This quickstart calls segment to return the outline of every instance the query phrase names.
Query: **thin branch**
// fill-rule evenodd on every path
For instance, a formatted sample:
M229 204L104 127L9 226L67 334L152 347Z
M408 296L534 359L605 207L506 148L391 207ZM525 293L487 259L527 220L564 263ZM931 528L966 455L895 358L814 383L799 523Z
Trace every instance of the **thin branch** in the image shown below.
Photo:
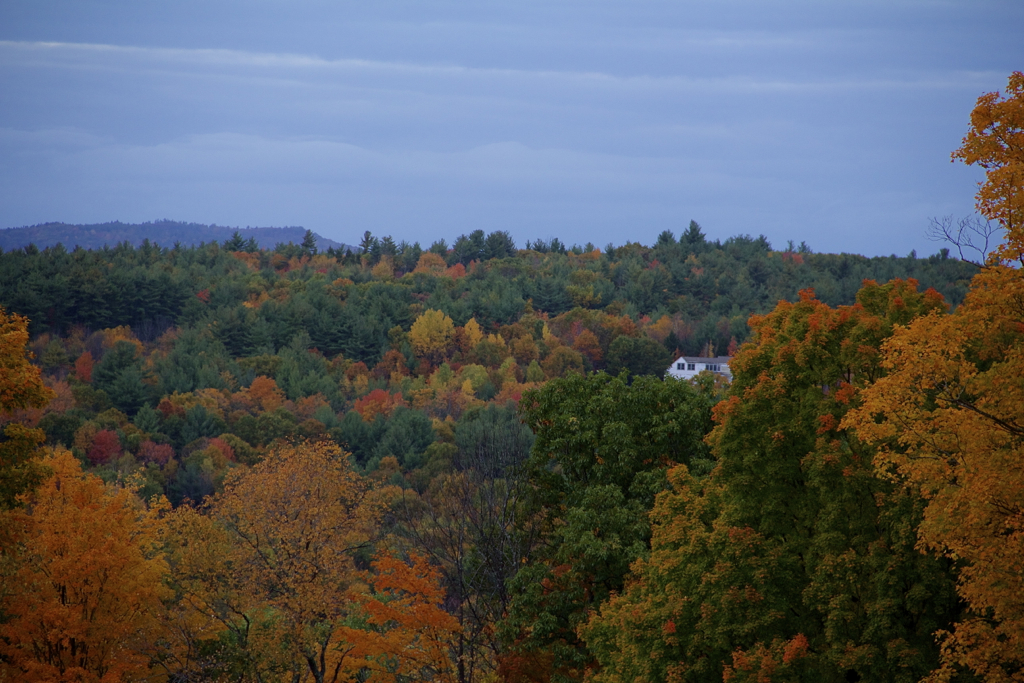
M929 227L925 234L930 240L950 243L957 247L961 260L983 268L993 248L992 243L998 236L999 226L977 216L970 216L956 220L951 215L938 218L931 218ZM978 256L974 256L975 251Z

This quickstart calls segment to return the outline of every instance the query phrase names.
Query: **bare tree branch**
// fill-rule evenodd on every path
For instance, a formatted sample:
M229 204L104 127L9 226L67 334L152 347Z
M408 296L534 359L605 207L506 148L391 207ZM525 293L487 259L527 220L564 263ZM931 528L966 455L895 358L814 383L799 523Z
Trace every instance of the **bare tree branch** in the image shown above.
M950 243L957 247L961 260L979 267L984 266L994 246L993 241L998 238L999 226L975 215L955 220L952 215L939 218L931 218L929 227L926 233L930 240Z

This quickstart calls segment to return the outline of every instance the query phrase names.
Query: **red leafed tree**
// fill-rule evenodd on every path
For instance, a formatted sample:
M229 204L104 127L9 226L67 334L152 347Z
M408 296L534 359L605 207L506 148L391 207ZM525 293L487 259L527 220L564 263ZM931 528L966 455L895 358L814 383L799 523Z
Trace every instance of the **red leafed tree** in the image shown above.
M90 461L93 465L101 465L109 462L120 454L122 450L120 440L116 432L108 430L101 430L95 436L87 454Z
M185 411L182 407L174 404L167 398L165 397L160 400L157 409L165 419L173 415L177 415L180 417L184 417Z
M162 466L166 464L174 455L173 448L168 444L158 444L150 440L146 440L140 445L139 452L139 459L145 462L152 462Z
M225 460L232 462L236 461L234 450L226 441L218 437L210 439L208 446L219 450Z
M400 393L393 394L393 395L382 389L375 389L365 396L357 400L354 405L354 409L367 421L373 421L377 415L389 416L399 405L404 405L405 403Z
M75 363L75 376L81 381L86 383L91 382L91 378L94 361L92 355L89 351L85 351L78 358Z

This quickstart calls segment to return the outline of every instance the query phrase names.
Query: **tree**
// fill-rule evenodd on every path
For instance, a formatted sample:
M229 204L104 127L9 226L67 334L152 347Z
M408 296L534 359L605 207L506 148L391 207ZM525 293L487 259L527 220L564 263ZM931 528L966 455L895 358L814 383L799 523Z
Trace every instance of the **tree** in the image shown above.
M583 360L583 356L580 352L565 346L557 346L545 359L542 364L544 371L548 378L556 378L566 376L571 373L583 374L585 370Z
M978 211L988 219L997 221L1006 232L1006 241L997 252L1000 258L1024 262L1024 72L1013 72L1009 78L1005 98L997 92L987 93L981 96L971 114L971 127L962 144L952 155L953 160L959 159L970 165L977 164L986 170L986 180L980 184L976 197Z
M106 393L117 408L132 416L145 402L147 391L143 381L144 373L137 343L125 340L118 340L113 346L94 367L92 377L94 385Z
M223 243L223 247L227 250L235 252L243 251L245 247L245 240L241 237L240 232L236 230L232 234L231 238Z
M79 381L87 383L92 382L92 373L94 365L94 361L92 355L89 351L85 351L76 359L75 366L75 375Z
M446 605L461 627L450 643L458 663L457 676L460 683L492 679L502 647L496 631L497 622L506 614L512 595L508 581L522 565L536 541L539 523L523 505L530 489L522 468L534 436L512 409L493 406L468 411L456 426L454 453L446 453L444 471L433 479L421 497L408 493L403 497L401 532L418 552L425 554L438 569L446 595ZM433 453L446 451L440 443Z
M13 411L34 408L44 408L54 393L43 384L40 370L30 363L27 350L28 338L28 319L17 314L8 314L0 305L0 418L7 418ZM14 507L18 495L31 488L42 480L44 472L33 459L37 448L45 439L45 434L40 429L31 429L12 421L4 427L0 441L0 509Z
M279 670L299 679L307 673L318 683L342 680L351 646L343 640L342 620L353 615L353 604L349 591L359 579L354 556L375 537L388 491L373 491L350 467L345 453L331 443L307 443L275 449L249 471L234 471L225 482L224 491L211 499L209 519L185 508L176 522L174 576L179 588L207 622L218 625L237 653L236 659L247 673L258 677Z
M617 373L624 370L635 376L642 375L650 375L663 378L673 359L669 350L654 340L646 337L636 338L623 335L616 338L609 347L607 358L607 368L610 373Z
M695 221L691 220L687 230L680 238L679 242L687 247L690 252L701 252L706 244L706 239L699 224Z
M479 324L474 318L470 318L463 328L465 336L467 351L472 350L485 336Z
M400 683L411 680L424 680L454 683L456 668L448 646L461 629L457 621L440 607L446 597L439 583L439 572L421 556L413 555L408 563L390 554L381 554L373 561L373 571L362 574L371 589L367 592L352 593L352 600L361 612L362 628L346 626L339 629L339 634L347 643L349 661L346 666L346 674L369 672L368 678L358 678L373 683Z
M104 429L96 433L87 453L88 460L94 465L101 465L106 464L121 454L122 450L120 440L116 432Z
M379 247L379 240L373 236L371 232L367 229L362 237L359 246L360 253L367 254L371 251Z
M25 495L26 510L10 512L17 532L17 544L4 550L11 553L17 569L7 582L2 604L5 617L0 626L0 677L8 680L105 682L142 678L148 671L147 645L161 638L162 601L170 596L163 583L168 567L157 549L155 518L144 510L131 490L108 487L98 477L83 473L77 460L68 452L60 449L44 462L52 473L35 492Z
M434 363L438 363L445 357L453 340L455 329L452 319L442 311L430 309L426 311L418 317L410 328L409 339L416 354Z
M864 406L850 414L845 422L878 448L878 471L920 492L928 500L918 532L921 549L962 563L958 592L969 609L950 631L942 631L942 665L930 679L946 682L965 669L987 683L1020 680L1024 665L1024 577L1018 569L1024 561L1024 381L1024 281L1019 270L990 260L973 281L963 304L951 316L929 315L897 331L881 350L888 375L864 393ZM1011 74L1005 100L996 93L983 94L971 116L971 128L954 157L983 166L988 174L977 195L979 211L1005 228L1007 241L996 252L1000 260L1021 260L1024 246L1024 73Z
M304 234L304 236L300 246L301 246L302 252L310 256L313 256L317 254L317 242L316 237L312 231L307 229Z
M255 400L263 411L268 412L275 410L284 402L285 398L283 392L279 389L275 380L265 376L261 375L254 378L250 385L248 390L249 396Z
M975 277L965 303L952 316L929 315L898 331L883 347L883 364L889 374L865 392L864 406L847 417L848 425L879 448L878 470L922 492L928 502L918 533L922 548L937 555L957 559L964 564L957 589L970 611L943 638L943 665L933 678L947 681L962 666L989 682L1015 680L1024 664L1024 578L1016 568L1024 559L1024 446L1024 391L1022 353L1024 346L1024 281L1017 270L995 265Z
M506 231L496 231L489 234L486 239L484 245L481 255L483 259L497 259L515 256L516 252L516 248L515 243L511 235Z
M445 272L447 265L443 257L432 251L427 251L420 256L413 272L436 276L440 276Z
M939 296L917 293L913 283L899 281L881 286L869 282L856 306L831 309L805 290L797 303L781 302L772 313L751 319L755 339L741 348L731 363L734 378L727 399L715 407L716 426L709 439L718 462L708 478L697 477L682 466L670 472L671 490L661 494L651 518L654 527L651 554L633 564L634 580L583 628L583 636L603 668L594 681L667 681L775 680L818 681L898 681L919 679L938 661L932 633L950 622L957 605L947 564L918 554L913 533L923 505L914 492L874 477L870 453L839 422L880 372L877 348L895 326L944 307Z
M546 535L511 583L512 600L501 630L511 649L502 657L506 673L528 661L541 662L551 680L572 680L593 664L592 656L576 631L585 623L589 612L622 587L630 565L648 551L650 536L649 514L656 494L664 488L666 468L682 462L701 472L708 469L708 451L702 440L710 427L713 386L708 380L697 385L642 376L628 385L624 374L617 377L599 373L585 377L575 374L551 381L543 388L525 393L520 406L526 423L538 436L526 468L535 494L531 509L545 523Z

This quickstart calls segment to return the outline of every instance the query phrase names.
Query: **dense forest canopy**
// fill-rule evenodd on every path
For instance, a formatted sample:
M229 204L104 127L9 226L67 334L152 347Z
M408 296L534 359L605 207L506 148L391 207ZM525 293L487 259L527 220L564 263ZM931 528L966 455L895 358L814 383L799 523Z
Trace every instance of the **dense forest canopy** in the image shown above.
M762 237L709 241L694 221L679 238L666 230L653 245L567 246L555 238L517 246L507 233L479 231L427 247L364 234L357 248L319 250L313 237L263 250L238 235L193 247L122 244L101 250L26 247L0 254L0 678L33 681L433 681L539 683L638 681L1017 681L1024 669L1024 417L1024 283L1019 266L1024 262L1024 75L1016 73L1006 93L982 96L958 157L989 169L978 210L1005 230L1007 241L978 265L938 255L879 258L814 253L804 245L778 252ZM663 377L675 355L731 355L732 382L708 372L686 381Z
M430 557L459 627L463 659L472 665L461 681L498 673L511 679L536 657L571 678L595 660L577 632L592 608L622 588L631 563L644 556L652 538L647 516L673 462L707 473L714 463L701 441L710 428L710 408L724 390L707 378L699 390L660 379L675 355L730 355L751 336L748 319L812 287L824 305L851 305L864 281L912 278L959 304L977 267L940 252L932 257L875 258L813 253L804 245L778 252L762 237L709 241L695 222L679 238L665 231L654 245L566 246L557 239L532 241L519 250L507 233L479 231L428 247L365 234L357 248L321 252L312 238L264 249L236 233L224 241L168 248L147 241L94 250L28 247L0 253L0 305L27 320L26 340L53 400L20 408L19 419L51 447L69 449L83 468L112 483L132 481L144 500L164 496L181 513L227 492L236 478L283 446L304 439L345 449L352 475L407 491L391 504L390 532L404 538L402 548ZM227 665L265 674L250 642L227 617L216 617L236 642L200 668L208 678ZM625 469L594 470L595 477L550 480L551 466L591 469L594 449L616 459L632 453ZM186 572L187 591L231 591L243 612L255 586L211 586ZM609 537L588 550L586 528L610 506L621 510L620 518L601 523ZM564 420L589 424L587 442L561 445ZM586 598L577 591L596 575L603 577ZM537 586L566 586L558 601ZM325 653L333 646L330 638L306 646ZM575 416L565 412L569 405L588 406ZM560 526L567 513L581 521ZM374 545L369 530L360 545Z
M974 267L949 257L946 249L929 258L814 254L805 246L775 252L763 237L736 236L723 242L707 240L696 222L678 238L666 230L650 248L633 242L599 251L592 246L567 248L559 240L527 242L528 249L519 250L507 233L476 231L449 246L441 239L428 248L366 234L357 250L319 252L314 244L282 244L272 251L248 247L238 239L191 248L124 244L97 250L28 247L0 254L0 304L31 318L32 332L65 334L76 325L91 331L127 325L149 341L172 325L193 330L214 329L232 357L272 353L289 344L300 328L309 332L314 346L330 358L340 353L353 360L374 364L389 347L387 332L397 326L406 331L422 310L440 310L462 327L471 317L490 334L532 312L553 320L563 315L591 317L599 313L629 317L647 336L693 356L710 344L720 353L748 338L747 316L770 310L778 300L794 300L801 289L814 288L819 298L830 305L850 304L864 280L886 281L896 277L917 279L923 288L934 287L955 307L962 299Z

